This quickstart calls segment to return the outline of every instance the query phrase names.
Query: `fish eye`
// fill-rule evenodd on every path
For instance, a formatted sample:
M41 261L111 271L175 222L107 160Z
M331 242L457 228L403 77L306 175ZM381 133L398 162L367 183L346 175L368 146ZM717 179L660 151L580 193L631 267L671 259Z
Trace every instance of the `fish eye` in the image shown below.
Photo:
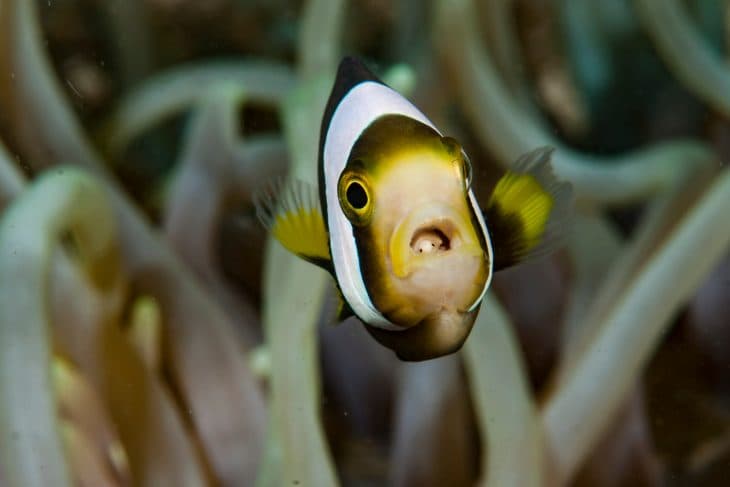
M338 197L341 209L353 225L363 226L369 223L373 209L373 203L368 183L364 175L358 173L353 171L347 171L342 174L338 183Z
M353 181L348 184L346 191L346 197L347 201L354 209L359 210L364 209L368 202L368 196L366 191L364 187L357 181Z

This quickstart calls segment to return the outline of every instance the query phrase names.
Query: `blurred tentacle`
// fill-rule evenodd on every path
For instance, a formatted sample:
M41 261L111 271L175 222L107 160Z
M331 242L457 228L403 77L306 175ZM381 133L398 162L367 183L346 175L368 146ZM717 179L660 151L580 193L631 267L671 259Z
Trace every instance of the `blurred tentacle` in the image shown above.
M78 122L59 90L42 47L33 2L11 0L0 4L0 103L6 115L3 122L24 160L36 171L63 161L69 161L87 168L107 180L105 188L115 210L125 266L143 287L160 300L170 319L168 346L172 378L189 409L192 424L210 458L214 475L219 479L251 479L255 474L260 457L266 413L261 392L239 347L234 325L215 303L200 287L172 253L165 247L106 170L102 162L84 135ZM245 453L236 462L218 463L215 453L221 449ZM205 371L197 367L200 362L207 363ZM209 381L210 376L218 377L216 381ZM207 386L199 393L201 383Z
M561 9L580 10L565 6L568 2L524 1L517 4L523 30L524 52L515 51L514 55L525 65L525 69L531 76L533 82L522 81L523 89L528 91L523 94L524 104L523 109L527 112L532 112L534 117L540 117L540 110L533 101L539 103L541 108L549 114L555 125L568 136L581 136L589 129L590 121L588 106L589 94L580 89L570 56L581 52L575 48L576 42L567 42L567 37L570 33L571 23L564 24ZM592 15L581 18L580 23L584 30L592 33L596 31L596 20L605 12L597 13L598 5L593 4ZM582 47L588 43L582 34L576 44ZM596 59L595 64L600 66L602 59ZM521 74L515 70L515 75Z
M283 67L261 63L259 68L232 63L183 69L154 78L139 88L122 103L122 107L110 121L108 127L118 150L145 129L180 110L194 108L194 116L190 123L179 164L165 195L167 200L163 226L169 242L176 251L193 269L233 319L252 324L259 321L252 306L233 291L220 273L216 253L217 224L226 202L233 200L248 202L260 183L285 172L286 148L278 136L258 136L243 140L238 134L238 113L242 103L241 92L245 92L247 101L279 104L291 77ZM257 330L250 326L238 328L248 347L257 342ZM190 227L196 228L195 238L189 238ZM222 79L215 82L215 73ZM196 87L191 81L200 81Z
M137 87L120 101L116 110L105 123L103 138L107 149L113 158L118 158L130 141L145 131L164 120L189 108L197 102L202 95L210 93L213 88L222 84L237 85L245 89L247 98L266 105L278 106L294 85L294 78L291 70L284 65L273 62L257 60L245 61L214 61L176 68L151 78Z
M259 189L262 182L269 181L284 175L288 165L289 154L285 143L282 137L262 135L245 139L231 148L231 175L226 184L229 198L249 203L254 193Z
M547 440L555 460L557 480L562 483L570 479L605 430L611 417L627 394L657 343L671 322L670 318L693 293L711 269L725 254L730 246L730 226L717 224L724 219L730 200L730 172L724 171L712 186L684 217L668 238L667 242L655 252L616 304L607 314L600 333L548 399L542 411L542 419Z
M730 3L726 2L725 11L725 28L726 48L727 52L730 52Z
M596 3L589 0L562 0L555 5L560 15L557 19L564 33L566 54L569 58L574 75L586 99L590 100L605 91L617 75L612 60L612 49L636 29L635 21L630 3L626 1Z
M264 465L257 480L259 486L277 486L296 481L304 485L330 486L337 485L335 470L321 426L319 365L316 327L320 317L328 278L325 272L295 257L269 237L266 260L263 296L263 316L264 332L271 356L271 421ZM311 121L321 119L340 54L339 39L346 2L342 0L311 0L305 4L300 35L299 68L302 78L297 88L288 96L284 106L284 128L287 144L291 149L290 176L316 184L319 126ZM303 302L300 298L303 289L307 289L308 299ZM301 451L308 451L308 456L302 456Z
M130 468L126 451L120 440L114 424L105 409L102 399L80 370L64 358L56 356L53 361L52 370L61 418L67 426L61 426L71 434L66 439L66 450L70 455L70 461L78 483L85 485L108 485L92 482L90 478L99 475L115 485L130 486L132 482ZM72 443L81 443L82 452L74 459L77 448ZM90 462L84 460L89 458L94 460Z
M115 221L102 186L85 174L71 168L61 168L42 177L6 212L6 219L20 218L24 221L33 221L36 225L23 225L25 231L17 232L17 222L13 223L13 238L20 241L5 244L12 256L16 270L11 267L2 276L17 276L9 284L16 289L19 279L26 283L30 292L21 292L22 299L5 292L2 297L12 300L12 305L3 302L4 316L13 317L13 326L42 319L43 326L56 333L55 343L90 374L106 400L124 443L128 446L133 473L141 485L152 485L166 477L194 485L202 485L202 474L179 417L144 374L134 374L135 356L123 352L128 348L123 337L115 334L114 321L102 319L104 305L97 300L98 294L114 293L118 289L119 259L116 238ZM82 275L61 252L55 251L61 240L73 242L72 254L86 272ZM64 293L64 311L76 319L54 321L54 297ZM182 461L186 468L168 469ZM21 242L23 246L22 252L17 249ZM40 337L34 337L36 347ZM51 264L64 264L60 268Z
M343 30L343 22L347 4L347 0L309 0L305 5L305 10L302 16L298 42L299 46L298 55L299 76L304 80L319 77L324 73L332 75L341 54L340 50L341 38Z
M414 63L428 54L427 38L423 35L422 28L428 21L430 14L430 4L417 0L401 0L394 5L394 17L397 23L391 30L389 39L393 57L401 62ZM393 89L399 90L388 83Z
M344 439L335 434L335 441L342 439L344 450L334 450L333 454L345 464L364 465L359 455L352 454L354 447L364 447L371 451L385 454L385 439L389 436L391 429L390 413L394 397L397 393L396 385L404 364L389 350L375 342L364 327L353 318L339 326L321 326L319 332L321 347L323 380L326 386L326 410L336 423L342 423L347 435ZM323 316L335 316L335 299L328 299ZM343 484L347 485L347 468L343 467ZM383 472L367 472L373 476Z
M520 43L516 33L515 0L489 0L477 6L478 12L483 19L481 24L488 43L486 47L493 57L496 69L510 93L524 110L532 110L530 90L525 73L525 68L520 50Z
M121 313L113 292L99 293L63 259L56 259L57 266L54 271L51 301L54 305L54 325L57 347L81 368L100 392L114 420L128 455L135 481L141 485L158 485L161 481L197 485L207 484L207 471L187 422L188 412L186 405L177 403L161 371L150 367L120 324Z
M435 35L444 61L453 77L454 91L459 97L462 107L483 142L504 166L521 154L541 145L549 145L558 147L552 162L559 176L572 182L578 195L605 204L625 203L646 197L670 186L679 178L698 167L712 163L712 151L702 143L688 140L662 143L621 156L608 158L582 154L564 146L543 128L540 122L520 108L509 94L496 72L488 54L480 43L473 6L470 0L437 0Z
M78 233L79 242L85 251L85 258L93 262L105 259L113 246L113 226L108 224L97 232L89 231L96 221L112 220L98 187L85 176L70 170L64 173L52 174L38 182L23 197L4 212L0 225L0 289L0 348L0 405L0 452L8 484L12 486L71 485L71 477L62 446L51 369L52 340L46 304L43 299L53 247L62 234L70 229L85 229ZM45 468L36 468L39 457ZM28 225L29 220L37 224Z
M493 296L488 293L483 303L473 331L464 348L464 356L482 440L481 485L486 486L519 485L526 486L544 486L544 464L541 429L533 402L519 346L513 334L508 316Z
M154 62L155 47L149 27L148 8L149 3L143 0L107 0L99 3L104 12L106 23L116 57L116 63L123 85L127 89L148 75Z
M686 12L686 7L676 0L636 0L637 11L644 26L659 52L671 70L690 91L716 110L722 113L726 118L730 118L730 65L719 55L709 48L694 27Z
M126 334L130 342L148 369L159 374L163 366L162 359L162 320L160 307L155 299L149 296L139 296L131 304L130 316Z
M175 269L168 266L169 262L149 263L136 271L133 286L140 294L153 296L159 303L165 318L164 341L165 370L183 408L189 413L189 419L209 462L216 481L223 485L236 485L240 482L252 482L260 465L267 414L258 384L253 376L242 347L233 328L215 329L222 324L232 326L218 306L212 306L205 295L192 292L187 283L181 282Z
M557 376L559 380L566 372L576 365L578 358L582 356L600 333L608 312L614 307L625 293L631 282L643 269L648 260L681 219L708 187L713 178L717 176L717 171L711 169L693 174L686 180L680 181L669 191L651 201L631 241L625 245L618 256L612 263L610 271L601 282L595 291L592 299L582 316L573 316L576 321L573 325L575 332L570 339L570 344L564 352ZM590 238L595 239L597 234L592 234Z
M599 214L585 215L577 214L568 241L568 246L572 259L574 282L569 305L566 313L562 341L561 359L576 356L575 350L580 342L580 337L585 331L584 326L594 322L586 319L588 311L598 291L603 285L604 279L617 265L617 259L624 247L624 243L616 228Z
M476 454L473 450L472 419L467 397L467 390L460 365L460 355L454 354L435 360L403 364L399 387L400 391L393 418L393 443L391 449L389 485L401 487L416 485L425 487L446 485L461 486L472 485L476 471ZM443 455L446 450L450 455Z
M711 273L693 298L688 307L687 320L687 327L691 336L691 340L701 351L716 376L711 378L725 395L730 396L730 370L724 366L730 341L730 303L728 303L728 284L727 279L730 274L730 252L728 252L721 264Z
M61 431L65 446L68 452L69 462L73 470L74 486L79 487L93 487L97 486L116 487L123 485L115 478L114 473L110 470L103 457L85 432L75 424L65 420L61 420Z
M11 251L15 270L10 265L3 273L3 277L10 280L10 285L18 290L17 281L22 280L32 292L21 292L22 298L3 292L3 298L12 300L12 304L3 303L4 317L13 318L13 325L26 335L19 323L27 323L31 326L40 319L47 334L51 331L49 320L53 313L46 306L46 289L52 276L50 262L60 255L53 252L60 238L70 232L74 243L74 252L87 272L89 283L100 289L112 288L118 268L113 218L100 187L85 175L73 169L66 168L43 177L10 209L5 216L17 242L9 241L4 247ZM193 479L190 474L195 471L195 462L189 457L182 456L189 466L180 472L180 479ZM59 392L62 406L70 402L63 398L72 393L66 389L70 381L62 381ZM65 278L63 288L65 292L78 291L79 287ZM24 232L17 232L17 218L27 221L34 221L34 225L23 225ZM154 446L154 434L146 432L141 423L137 425ZM106 368L98 362L92 369L98 376ZM51 339L32 337L36 347ZM84 353L93 354L98 345L90 343ZM117 377L118 384L128 388L130 383ZM139 444L132 443L137 452L146 450ZM167 447L163 451L170 453L179 448ZM92 436L90 428L86 428L85 437ZM82 400L76 392L72 400ZM154 419L158 411L154 409L150 417ZM81 300L86 295L82 293L75 297ZM3 370L21 370L22 366ZM130 415L133 408L129 408L124 414ZM38 366L51 365L40 361ZM8 442L7 446L14 446L15 442ZM92 416L86 416L84 420L91 420ZM70 305L67 294L66 307ZM24 399L23 395L19 393L18 399ZM179 446L184 448L184 443L178 442ZM164 455L158 455L157 459L163 459ZM19 252L21 241L23 249Z
M36 3L22 0L8 0L0 3L0 103L4 115L0 120L4 133L32 164L35 171L57 163L70 162L89 168L96 166L97 161L93 148L83 136L83 132L54 76L42 47L43 39L36 13Z
M289 153L282 137L278 135L262 135L247 138L233 150L230 171L230 176L226 182L226 206L219 222L216 235L216 247L219 271L236 284L236 293L245 293L255 304L261 301L261 283L263 272L263 261L264 249L267 236L256 215L250 211L253 196L263 183L283 177L286 173L289 157Z
M565 314L567 306L571 281L569 273L567 260L564 253L558 252L547 258L535 260L497 274L493 278L492 289L505 311L510 316L514 331L521 348L529 382L533 390L541 391L558 361Z
M294 256L270 238L266 254L263 299L263 320L265 337L271 353L271 422L267 448L267 460L259 478L259 485L272 487L296 481L302 484L320 485L324 487L337 484L333 465L323 433L319 416L320 390L318 363L317 328L324 299L328 276L325 272ZM310 120L320 118L329 88L330 78L317 78L301 84L285 105L285 132L289 146L298 148L291 155L290 176L314 183L318 146L318 125L312 124ZM307 289L307 300L301 301L301 295L303 289ZM301 456L301 451L310 452L308 457ZM297 404L298 408L291 408L291 404Z
M13 162L11 156L0 140L0 211L21 192L25 184L24 177L17 167Z
M193 270L218 299L231 317L246 317L241 321L251 325L258 321L256 313L250 303L233 292L218 269L216 258L216 228L231 179L233 154L237 141L236 131L238 110L243 96L242 88L226 84L219 85L201 99L190 124L182 156L170 188L163 225L164 232L170 245ZM249 348L256 343L257 330L250 326L239 330ZM196 229L191 238L190 232L191 228Z
M623 402L612 419L609 426L577 475L574 484L595 487L613 487L617 485L639 485L647 487L660 487L665 485L663 468L654 449L641 386L637 385L627 398Z

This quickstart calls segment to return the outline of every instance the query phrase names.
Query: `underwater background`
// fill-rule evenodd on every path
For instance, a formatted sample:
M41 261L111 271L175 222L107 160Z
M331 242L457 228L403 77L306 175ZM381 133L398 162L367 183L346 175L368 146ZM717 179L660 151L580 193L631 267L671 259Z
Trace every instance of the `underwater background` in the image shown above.
M730 3L726 0L399 0L0 0L0 486L453 486L723 486L730 477L730 92ZM286 175L315 183L320 122L339 59L346 54L359 56L387 83L410 98L431 120L463 144L474 165L474 189L483 198L516 156L540 146L554 146L554 172L572 183L576 196L576 218L564 246L551 256L496 274L469 339L458 353L430 361L407 364L373 340L354 318L334 326L335 288L327 273L290 255L268 237L255 216L251 195L268 182Z

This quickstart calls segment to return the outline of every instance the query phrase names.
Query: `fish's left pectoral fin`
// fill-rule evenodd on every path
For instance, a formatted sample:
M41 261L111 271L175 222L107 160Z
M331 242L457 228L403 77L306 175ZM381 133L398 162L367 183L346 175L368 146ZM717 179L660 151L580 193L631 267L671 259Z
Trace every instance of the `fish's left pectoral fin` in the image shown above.
M328 238L316 188L312 185L297 179L289 180L280 179L270 184L255 195L254 200L257 216L262 223L286 249L298 256L327 270L331 269L331 261L328 243Z
M532 258L546 255L561 245L572 221L573 200L571 184L561 181L554 176L550 161L554 149L549 147L541 147L520 157L497 183L484 212L493 248L495 271L510 267Z

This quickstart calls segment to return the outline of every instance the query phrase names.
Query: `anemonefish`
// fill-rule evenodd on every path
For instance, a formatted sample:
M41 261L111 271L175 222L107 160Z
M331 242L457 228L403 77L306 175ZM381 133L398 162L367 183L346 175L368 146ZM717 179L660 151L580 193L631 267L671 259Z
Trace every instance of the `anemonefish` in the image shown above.
M355 314L377 341L395 351L401 360L425 360L457 351L465 341L473 325L493 273L551 250L563 232L572 205L570 184L555 180L550 165L551 148L541 148L522 156L498 182L486 204L481 208L471 188L472 168L468 156L456 140L441 133L428 118L408 100L375 77L360 61L347 57L341 62L322 120L319 151L319 190L301 181L290 181L270 189L257 198L257 214L276 239L288 250L332 273L342 298L339 320Z

